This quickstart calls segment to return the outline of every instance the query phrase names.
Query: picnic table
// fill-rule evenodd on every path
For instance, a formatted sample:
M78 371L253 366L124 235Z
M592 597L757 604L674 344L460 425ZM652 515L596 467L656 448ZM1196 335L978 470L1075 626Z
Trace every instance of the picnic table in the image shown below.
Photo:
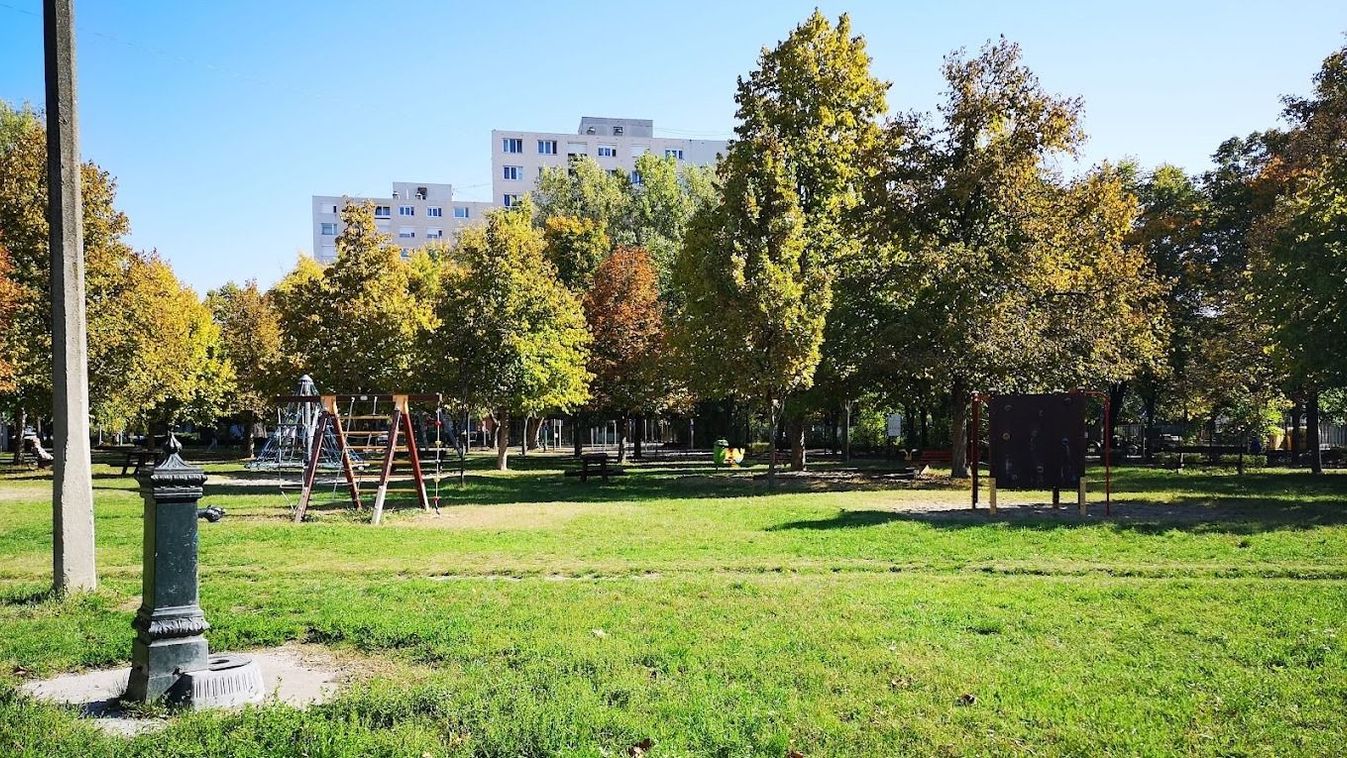
M121 469L121 476L126 476L129 468L133 475L138 474L142 467L156 462L157 455L157 451L140 448L131 448L126 451Z
M610 476L622 474L626 472L609 465L610 457L607 453L582 454L579 459L581 464L581 468L566 471L565 476L578 476L582 482L586 482L591 475L592 468L606 482Z

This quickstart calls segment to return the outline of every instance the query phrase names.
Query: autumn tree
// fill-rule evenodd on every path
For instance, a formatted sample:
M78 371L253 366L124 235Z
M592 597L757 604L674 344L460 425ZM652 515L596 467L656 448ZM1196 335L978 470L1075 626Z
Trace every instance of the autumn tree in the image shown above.
M829 277L815 250L807 246L800 203L788 173L784 146L771 135L743 135L735 142L721 168L723 195L719 205L696 214L675 269L675 283L685 295L685 306L678 316L676 339L693 387L713 397L741 397L765 407L771 430L776 428L787 396L810 385L819 360L819 350L831 295ZM776 481L776 433L771 434L769 480Z
M216 355L216 338L200 300L178 281L167 264L152 253L136 253L124 241L130 222L115 206L115 181L91 162L82 165L82 208L88 336L90 412L101 427L119 429L134 423L170 421L181 418L203 419L216 404L212 394L227 389L233 378ZM0 245L7 249L12 261L11 286L18 293L17 304L3 329L7 351L14 366L13 383L0 399L16 416L16 427L22 428L25 413L48 413L51 401L51 311L48 243L45 130L36 114L0 103Z
M241 285L230 282L208 294L207 304L221 335L221 353L235 372L235 390L228 403L230 410L239 416L245 431L245 455L250 458L254 455L253 426L272 404L271 398L288 390L294 379L284 372L280 317L274 306L265 294L260 291L255 280L250 280Z
M626 459L625 433L630 417L660 410L670 399L675 389L667 351L667 340L655 266L649 253L642 248L619 247L599 265L591 288L582 302L592 338L589 369L593 376L591 405L613 411L620 417L618 439L619 461Z
M1272 204L1252 207L1258 215L1250 230L1252 302L1263 323L1270 329L1275 352L1294 390L1304 401L1310 465L1315 473L1323 472L1319 441L1320 397L1323 389L1347 384L1347 348L1343 348L1343 328L1347 323L1347 289L1342 285L1347 271L1347 46L1328 56L1315 76L1310 97L1287 97L1284 117L1289 127L1283 131L1267 133L1263 141L1267 149L1255 185L1263 199L1274 192Z
M517 207L489 212L485 226L462 230L451 259L444 261L441 295L436 307L438 327L426 340L427 350L443 350L443 359L436 362L435 385L458 394L468 406L489 412L497 425L497 467L507 470L510 416L534 416L550 409L569 410L588 400L589 372L585 369L590 339L579 300L556 278L556 272L543 256L545 242L534 222L534 207L527 199Z
M1157 282L1145 258L1125 243L1137 210L1122 173L1106 166L1066 183L1050 168L1052 159L1073 154L1084 138L1079 125L1080 101L1048 95L1021 61L1019 47L1003 39L986 45L976 57L951 54L943 66L948 89L937 119L919 116L896 118L889 127L886 166L877 184L883 213L874 243L901 247L892 275L909 284L893 304L892 319L904 325L905 340L884 347L905 356L912 374L929 376L948 388L954 476L966 476L967 404L970 392L1065 388L1117 381L1157 358L1164 327Z

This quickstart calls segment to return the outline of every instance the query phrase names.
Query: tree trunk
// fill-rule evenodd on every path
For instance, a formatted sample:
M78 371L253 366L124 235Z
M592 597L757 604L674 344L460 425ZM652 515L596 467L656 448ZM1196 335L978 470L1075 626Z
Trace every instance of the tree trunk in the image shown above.
M627 452L626 447L629 416L623 415L620 419L617 425L617 431L618 463L625 463L627 459Z
M1143 436L1143 458L1148 463L1153 462L1154 456L1155 428L1155 420L1157 401L1154 391L1145 398L1145 428Z
M920 448L925 449L929 447L929 429L928 425L929 415L929 409L923 407L920 411Z
M769 486L774 486L776 482L777 433L777 425L779 417L779 412L772 398L768 396L769 420L769 455L768 482Z
M842 453L841 457L843 462L850 462L851 458L851 405L850 401L844 401L842 411Z
M1306 400L1306 423L1307 431L1305 448L1308 454L1312 474L1323 474L1319 427L1320 419L1320 402L1319 391L1316 387L1309 390Z
M1109 393L1110 409L1108 421L1108 428L1115 431L1118 427L1118 420L1122 406L1126 396L1127 388L1127 381L1121 381L1110 386Z
M903 440L904 446L907 450L917 447L917 432L916 413L910 406L904 407L904 436Z
M255 439L253 433L254 426L257 415L251 411L244 412L244 450L245 458L250 460L254 458L255 454Z
M16 409L14 413L14 429L13 436L14 444L12 450L13 457L12 462L17 465L21 460L21 454L23 443L23 432L27 417L26 410L22 409Z
M951 471L951 478L966 478L968 474L968 467L967 390L966 383L961 379L955 379L951 385L950 409Z
M496 422L497 467L497 471L508 471L509 439L509 415L507 411L500 411L492 416Z
M634 437L634 458L641 461L643 454L642 446L646 436L646 429L647 419L643 414L636 417L636 433Z
M804 471L806 463L805 434L804 414L800 413L789 417L787 426L791 447L791 455L790 468L794 471Z
M575 457L579 458L583 453L583 447L584 443L583 436L584 427L582 414L578 413L574 415L572 423L572 433L573 453Z

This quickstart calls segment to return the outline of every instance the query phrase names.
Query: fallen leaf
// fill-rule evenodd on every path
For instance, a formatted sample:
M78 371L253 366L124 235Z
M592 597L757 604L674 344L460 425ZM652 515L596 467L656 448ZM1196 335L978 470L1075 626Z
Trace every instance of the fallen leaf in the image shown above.
M977 701L976 695L969 693L963 693L958 700L958 704L964 706L969 706L975 704Z
M604 638L607 636L605 631L600 628L596 628L591 630L592 634L596 637L600 638Z
M805 754L800 751L795 749L791 749L787 754L787 758L805 758Z
M653 746L653 740L647 737L629 747L628 754L631 758L640 758L646 754Z
M13 674L18 677L25 677L32 673L30 670L20 665L16 665L13 670Z

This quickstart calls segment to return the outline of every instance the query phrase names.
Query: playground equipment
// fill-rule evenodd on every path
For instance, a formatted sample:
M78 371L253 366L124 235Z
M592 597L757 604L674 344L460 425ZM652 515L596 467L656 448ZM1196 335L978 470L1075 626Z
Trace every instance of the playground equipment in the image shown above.
M305 374L300 380L297 395L309 398L300 402L278 403L276 426L261 449L244 467L253 471L302 471L306 468L315 444L319 447L317 469L326 472L337 472L343 469L343 452L338 443L334 429L330 426L318 435L318 417L321 410L312 402L320 397L312 378ZM362 469L367 465L365 459L353 450L345 452L353 468Z
M989 411L989 513L997 514L997 490L1052 490L1054 507L1059 506L1061 489L1076 489L1080 514L1087 514L1085 464L1085 404L1088 396L1102 397L1104 422L1102 456L1105 468L1105 497L1106 515L1111 514L1111 436L1109 399L1107 393L1081 390L1062 393L992 395L973 392L969 440L971 449L972 479L971 506L976 510L979 496L979 440L981 406L985 404Z
M441 396L437 394L376 394L320 395L304 392L300 394L275 397L277 406L298 406L298 428L307 430L311 420L312 426L301 478L299 500L295 508L294 521L300 523L307 514L320 468L340 468L353 508L363 509L361 495L364 454L378 453L380 458L371 523L380 524L396 456L401 453L407 457L420 507L428 512L432 507L421 464L421 446L413 420L412 404L433 404L436 464L434 509L438 513L438 486L443 447L441 439Z

